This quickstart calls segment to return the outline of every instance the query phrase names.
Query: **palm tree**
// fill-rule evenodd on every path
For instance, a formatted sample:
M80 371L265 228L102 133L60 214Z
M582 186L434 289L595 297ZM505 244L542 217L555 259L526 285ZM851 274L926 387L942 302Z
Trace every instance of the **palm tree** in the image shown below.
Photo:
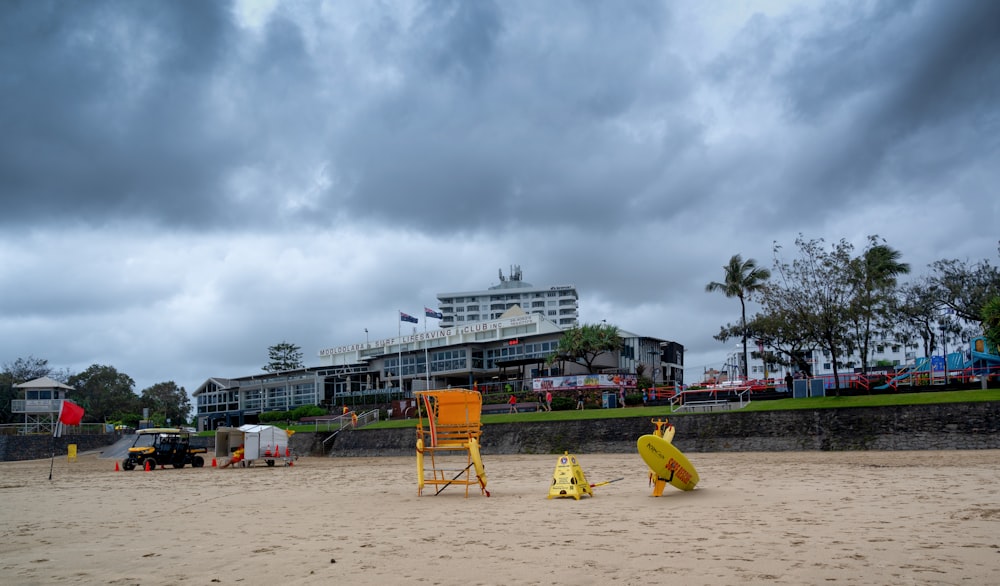
M725 273L723 282L711 282L706 285L706 292L722 291L727 298L738 297L741 303L741 324L743 348L743 379L748 380L748 358L746 320L746 302L753 294L762 290L766 280L770 278L770 270L758 267L756 261L752 258L744 261L740 254L732 255L728 265L723 266Z
M896 277L910 273L910 264L900 262L902 253L885 244L877 244L875 237L871 237L871 244L861 257L856 260L856 274L858 293L857 301L861 333L860 338L862 366L862 372L868 373L868 356L872 333L872 322L878 309L885 304L886 295L892 293L896 287Z

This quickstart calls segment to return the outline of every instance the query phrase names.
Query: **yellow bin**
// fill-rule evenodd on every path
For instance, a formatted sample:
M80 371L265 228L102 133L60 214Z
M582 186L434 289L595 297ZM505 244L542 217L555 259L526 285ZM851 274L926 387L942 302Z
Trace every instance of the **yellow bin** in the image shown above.
M77 444L68 444L68 462L75 462L77 455Z

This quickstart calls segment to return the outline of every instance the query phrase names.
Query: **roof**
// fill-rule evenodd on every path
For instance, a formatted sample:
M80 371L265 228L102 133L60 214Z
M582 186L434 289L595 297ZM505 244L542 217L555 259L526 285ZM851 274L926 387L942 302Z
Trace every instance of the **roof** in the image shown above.
M147 428L145 429L140 429L135 432L139 435L156 434L182 434L187 435L190 433L178 428Z
M251 424L246 424L239 427L238 430L245 433L262 433L266 432L270 430L277 430L285 433L285 430L276 426L269 425Z
M56 389L75 390L73 387L66 385L48 377L44 376L30 381L14 385L15 388L26 389Z

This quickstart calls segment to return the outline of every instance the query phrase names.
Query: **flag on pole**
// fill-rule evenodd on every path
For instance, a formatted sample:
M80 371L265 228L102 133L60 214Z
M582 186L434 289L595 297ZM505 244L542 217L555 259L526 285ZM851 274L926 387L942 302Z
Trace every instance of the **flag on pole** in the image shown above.
M419 320L415 317L400 311L400 321L403 321L413 323L418 323Z
M84 409L71 401L63 400L60 407L58 422L54 430L54 437L62 437L63 426L72 426L79 425L84 415Z
M70 401L64 400L63 399L60 410L59 419L63 424L70 426L79 425L83 417L85 412L83 408Z
M425 306L425 316L430 318L441 319L443 318L443 313L435 311Z

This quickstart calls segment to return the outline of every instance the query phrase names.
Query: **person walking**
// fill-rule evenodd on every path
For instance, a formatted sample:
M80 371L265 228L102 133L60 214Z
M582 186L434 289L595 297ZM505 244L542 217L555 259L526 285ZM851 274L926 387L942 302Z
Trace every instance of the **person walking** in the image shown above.
M577 402L576 409L579 410L583 410L584 408L584 396L582 392L583 391L578 391L577 394Z
M552 392L547 390L545 397L545 407L546 411L551 412L552 410Z
M509 413L517 414L517 400L515 395L511 394L509 398L508 403L510 407Z
M793 386L794 378L791 372L789 370L784 377L786 387L786 391L790 394L794 393L793 392Z

